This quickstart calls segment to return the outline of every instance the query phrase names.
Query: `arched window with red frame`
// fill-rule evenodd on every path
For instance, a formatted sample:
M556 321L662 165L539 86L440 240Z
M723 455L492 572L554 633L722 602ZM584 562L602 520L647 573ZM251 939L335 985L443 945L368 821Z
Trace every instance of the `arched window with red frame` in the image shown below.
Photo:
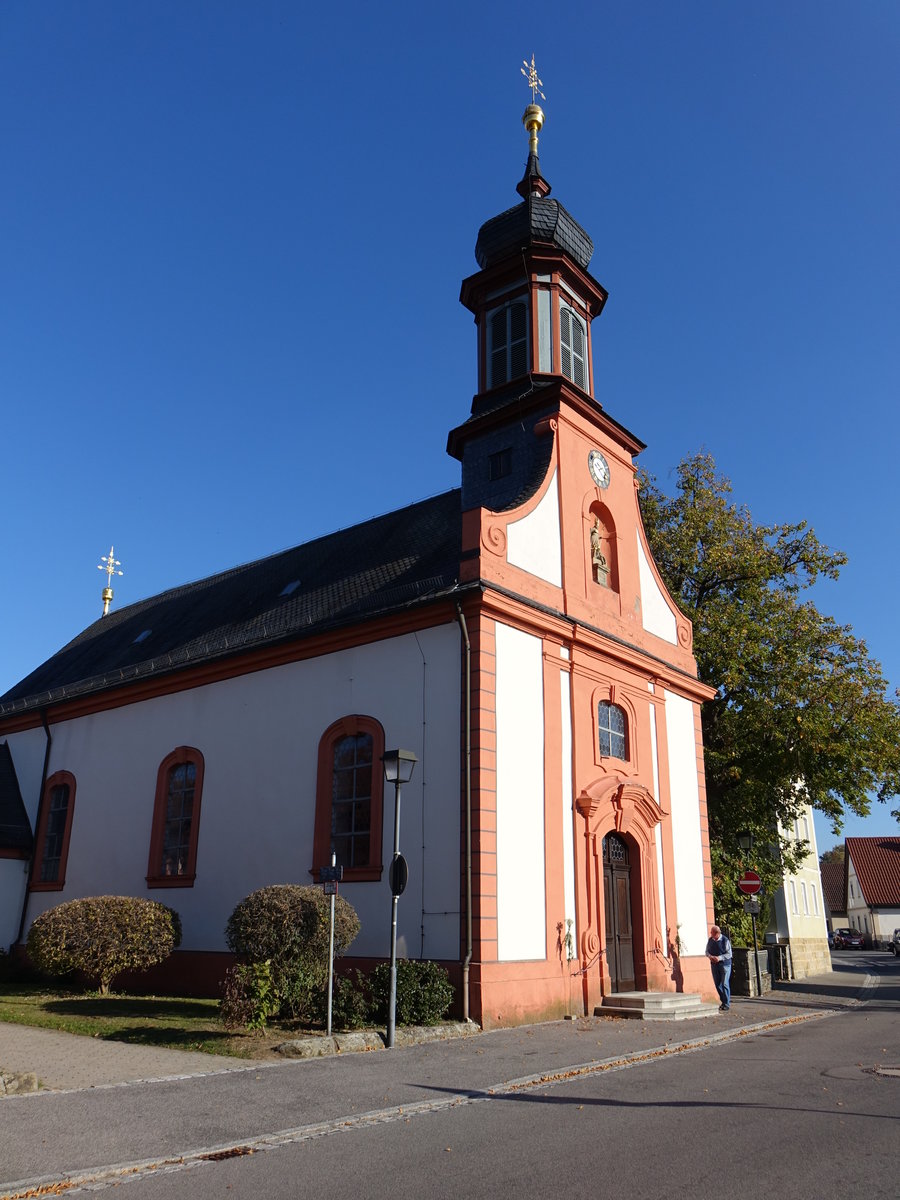
M159 766L154 807L147 881L150 887L192 886L195 879L200 810L204 770L204 760L200 751L191 747L179 747L167 756Z
M598 703L598 732L600 753L601 757L610 757L628 761L628 730L626 712L618 705L605 700Z
M343 718L329 727L322 736L319 745L312 873L317 879L320 868L331 865L331 856L334 849L337 864L343 867L343 881L377 881L382 875L383 766L381 760L384 750L384 734L381 724L372 717L355 715Z
M32 891L62 890L65 883L67 860L73 817L76 785L74 776L69 771L58 771L48 778L45 785L38 828L35 840L36 851L33 863L30 887Z

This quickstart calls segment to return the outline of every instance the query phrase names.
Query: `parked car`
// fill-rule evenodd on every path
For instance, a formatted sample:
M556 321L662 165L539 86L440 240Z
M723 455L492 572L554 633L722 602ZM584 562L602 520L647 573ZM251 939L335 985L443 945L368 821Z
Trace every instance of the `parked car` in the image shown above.
M900 928L893 931L890 947L895 957L900 958Z
M835 930L833 944L835 949L845 949L849 948L864 949L864 937L860 932L850 928L840 928Z

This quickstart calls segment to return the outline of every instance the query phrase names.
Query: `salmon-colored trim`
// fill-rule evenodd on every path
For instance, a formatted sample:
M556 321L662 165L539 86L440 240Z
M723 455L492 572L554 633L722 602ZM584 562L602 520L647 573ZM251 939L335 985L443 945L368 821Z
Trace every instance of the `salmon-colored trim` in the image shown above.
M29 887L29 892L61 891L65 885L67 861L75 805L76 783L74 775L66 770L56 772L47 779L44 788L40 822L35 834L35 851L32 863ZM49 819L50 797L57 786L67 786L69 790L66 815L57 879L52 881L42 881L40 877L46 850L47 823Z
M383 872L383 797L384 775L382 762L385 746L383 726L374 718L362 715L349 715L336 721L325 732L319 741L314 828L313 861L309 872L317 882L321 868L331 865L332 793L334 761L334 745L340 738L368 734L372 739L372 767L370 812L369 864L364 867L343 866L343 882L368 882L381 880Z
M29 852L21 849L4 848L0 848L0 859L14 859L27 861L30 857Z
M204 759L202 753L194 747L182 746L172 751L162 762L158 770L146 881L149 888L193 887L196 876L196 867L204 770ZM195 775L191 816L191 829L185 871L175 875L167 875L162 872L162 862L170 773L174 768L183 764L192 764L195 769Z

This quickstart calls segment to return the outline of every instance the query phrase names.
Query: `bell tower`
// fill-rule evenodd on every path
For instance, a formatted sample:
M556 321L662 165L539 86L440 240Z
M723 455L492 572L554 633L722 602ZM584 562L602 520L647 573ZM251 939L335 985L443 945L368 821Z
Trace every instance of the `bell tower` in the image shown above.
M447 451L463 463L463 509L482 504L495 510L513 504L548 467L547 448L530 432L557 409L564 397L596 414L599 408L592 350L592 321L602 312L608 293L588 271L594 244L586 231L551 193L551 186L541 171L537 141L546 117L536 98L540 84L532 63L527 79L533 95L521 119L530 140L524 173L516 187L521 202L483 223L474 248L479 271L462 282L460 301L473 315L477 332L477 387L468 421L450 434Z

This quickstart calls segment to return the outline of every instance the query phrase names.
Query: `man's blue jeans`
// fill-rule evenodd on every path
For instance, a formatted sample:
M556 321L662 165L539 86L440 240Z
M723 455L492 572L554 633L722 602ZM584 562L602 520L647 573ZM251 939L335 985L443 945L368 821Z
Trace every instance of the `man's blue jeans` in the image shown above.
M722 1005L730 1007L730 977L732 964L730 960L711 962L711 967L714 983Z

